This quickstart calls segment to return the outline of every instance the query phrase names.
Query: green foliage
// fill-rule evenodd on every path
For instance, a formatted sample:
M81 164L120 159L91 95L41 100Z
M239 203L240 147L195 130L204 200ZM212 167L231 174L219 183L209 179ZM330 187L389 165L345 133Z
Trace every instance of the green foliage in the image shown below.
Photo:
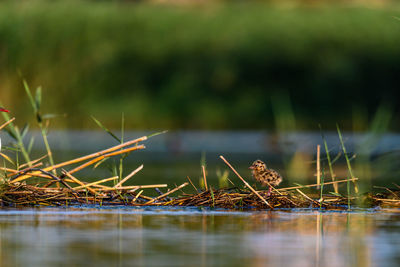
M113 119L123 112L130 118L128 127L153 128L270 128L274 125L294 127L294 118L289 114L296 114L296 128L306 128L318 121L345 121L344 127L349 128L353 106L367 106L366 112L370 114L376 107L376 90L382 101L392 102L400 97L397 89L400 66L400 23L392 17L400 17L400 8L395 5L381 9L325 7L301 8L281 8L258 3L245 5L231 4L203 7L161 6L145 4L117 4L108 2L50 1L25 1L21 3L8 2L0 4L0 69L2 86L0 98L8 104L18 105L17 117L22 118L27 109L18 102L22 94L17 69L37 88L39 81L53 97L44 105L51 110L68 110L70 127L91 127L87 114L95 114L113 129L119 128L119 122ZM35 101L40 101L40 91L36 92ZM287 102L292 104L292 110L287 110ZM273 124L278 117L285 119ZM343 96L352 100L343 102Z

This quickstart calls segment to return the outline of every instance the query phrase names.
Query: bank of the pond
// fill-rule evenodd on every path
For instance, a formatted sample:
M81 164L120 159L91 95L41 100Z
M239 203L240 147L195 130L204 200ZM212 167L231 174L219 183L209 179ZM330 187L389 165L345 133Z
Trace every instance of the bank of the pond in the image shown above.
M391 3L378 8L367 8L362 6L326 5L287 7L259 3L245 4L226 4L202 6L171 6L148 4L116 4L112 1L39 1L17 2L8 1L0 3L0 61L1 101L25 122L30 107L21 105L19 101L24 93L18 69L33 88L42 85L44 94L52 97L45 108L53 113L64 114L68 107L73 107L66 120L53 121L56 126L71 128L89 128L93 125L89 113L98 116L110 127L119 129L119 122L115 118L125 111L127 127L147 129L161 128L174 129L236 129L273 128L295 116L299 129L313 128L316 122L339 121L344 123L347 129L351 128L353 116L355 125L368 120L380 104L385 105L399 99L398 80L400 53L398 48L400 22L393 17L400 17L400 5ZM377 89L380 97L376 98Z

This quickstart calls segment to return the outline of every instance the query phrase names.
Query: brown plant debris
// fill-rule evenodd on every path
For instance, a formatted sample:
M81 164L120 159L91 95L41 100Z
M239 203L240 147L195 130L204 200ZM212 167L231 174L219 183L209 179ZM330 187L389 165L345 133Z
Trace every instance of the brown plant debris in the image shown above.
M349 209L349 200L351 205L372 207L376 206L393 207L400 207L400 187L393 189L385 188L384 193L348 196L325 194L321 195L309 189L319 187L321 183L283 188L274 188L270 194L265 190L256 190L244 179L224 157L220 157L243 183L243 187L236 186L231 188L214 189L209 184L206 190L199 192L188 177L188 179L197 193L188 194L181 191L190 183L186 182L162 192L157 188L166 188L168 184L132 185L124 185L131 177L144 169L142 164L124 178L120 177L102 178L96 181L86 182L77 178L77 173L83 169L106 158L133 152L133 151L145 149L145 145L139 144L146 140L146 136L92 154L48 167L42 162L43 158L32 161L29 167L22 165L19 169L0 167L3 174L3 179L0 183L0 206L24 206L29 205L52 206L62 206L86 204L99 205L159 206L176 206L185 207L190 206L219 208L235 210L250 209L262 210L304 208L341 209ZM325 183L324 186L330 186L349 181L354 182L359 178L352 178ZM156 197L150 197L145 193L150 189L157 189L160 194ZM56 176L52 171L56 169L61 169ZM205 170L203 167L203 178L206 184ZM112 182L112 186L106 185Z

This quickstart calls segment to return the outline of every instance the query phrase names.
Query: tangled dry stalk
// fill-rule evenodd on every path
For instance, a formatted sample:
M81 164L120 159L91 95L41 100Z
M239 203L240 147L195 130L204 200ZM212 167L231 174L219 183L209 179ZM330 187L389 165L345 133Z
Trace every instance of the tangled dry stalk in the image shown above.
M0 205L5 206L33 205L60 206L85 204L100 205L162 206L186 206L209 207L231 209L265 209L300 208L349 209L353 205L372 207L376 206L395 207L400 207L400 187L396 184L396 191L385 187L386 192L378 194L350 195L344 196L336 193L338 184L352 182L356 185L357 178L339 180L332 177L332 181L321 183L321 178L319 174L319 155L317 159L317 183L277 189L273 188L272 194L268 195L266 191L257 191L250 185L222 155L221 159L243 183L245 187L238 187L214 189L207 184L205 165L202 168L204 191L198 190L188 176L188 179L196 193L188 195L181 190L190 183L187 182L170 189L165 193L161 192L158 188L166 188L168 184L134 185L123 185L143 169L143 165L139 166L124 178L116 176L92 182L85 182L75 176L76 173L105 159L145 149L145 146L141 143L147 140L147 135L120 144L98 152L64 162L45 167L43 161L48 155L19 166L17 169L0 167L4 174L3 180L0 184ZM149 197L144 194L145 189L156 189L160 194L156 197ZM336 194L323 194L323 186L333 185ZM304 189L313 187L321 189L320 194L304 192ZM13 119L0 126L0 130L11 123ZM7 155L0 153L0 157L9 160ZM176 191L181 191L180 195L171 197ZM113 187L104 183L114 181Z

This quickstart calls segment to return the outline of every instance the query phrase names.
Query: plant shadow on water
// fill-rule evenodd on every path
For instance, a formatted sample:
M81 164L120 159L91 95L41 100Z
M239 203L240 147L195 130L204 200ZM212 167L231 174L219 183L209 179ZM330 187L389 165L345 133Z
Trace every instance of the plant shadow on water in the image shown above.
M4 266L26 266L83 265L89 262L96 266L272 266L398 266L400 262L398 256L400 252L399 214L388 211L365 210L351 213L309 211L241 212L202 210L190 208L119 208L72 207L63 209L48 208L0 211L0 255Z

